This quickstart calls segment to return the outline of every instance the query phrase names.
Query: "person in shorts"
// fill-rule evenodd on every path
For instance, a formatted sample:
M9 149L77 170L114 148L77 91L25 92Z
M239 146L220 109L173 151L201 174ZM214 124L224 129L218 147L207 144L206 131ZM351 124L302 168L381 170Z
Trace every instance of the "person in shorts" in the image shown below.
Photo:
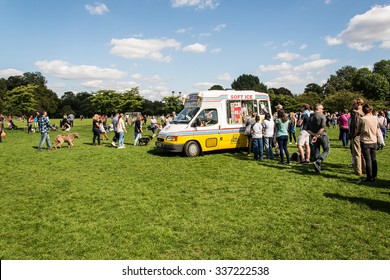
M307 131L308 119L309 121L310 115L310 105L308 104L303 104L301 108L302 112L300 119L297 124L300 126L300 133L298 137L298 139L297 146L301 161L299 162L302 164L306 164L310 163L310 135ZM305 151L304 149L305 146Z

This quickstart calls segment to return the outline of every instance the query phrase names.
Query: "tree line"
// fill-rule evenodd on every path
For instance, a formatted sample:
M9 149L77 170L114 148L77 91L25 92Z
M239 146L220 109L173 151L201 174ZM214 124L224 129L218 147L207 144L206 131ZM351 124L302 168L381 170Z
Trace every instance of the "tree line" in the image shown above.
M77 116L83 115L89 117L96 113L110 115L116 112L139 112L150 115L158 115L170 113L174 111L179 112L183 107L180 96L165 97L160 101L151 101L141 96L138 87L133 88L123 92L118 92L114 90L101 90L94 92L66 92L59 98L55 92L47 88L46 78L39 72L28 72L21 75L0 79L0 113L19 116L33 114L38 111L46 110L50 116L57 117L72 113ZM311 105L322 103L328 112L339 112L345 108L350 109L353 99L360 97L370 103L377 109L387 109L390 105L390 60L382 60L374 64L373 70L364 67L359 69L351 66L344 66L329 77L323 85L311 83L306 86L302 94L292 94L288 88L269 88L256 76L249 74L243 74L232 82L231 88L235 90L254 90L260 92L265 92L269 94L273 107L280 103L288 111L299 111L302 104L307 103ZM225 90L221 85L214 85L209 90Z

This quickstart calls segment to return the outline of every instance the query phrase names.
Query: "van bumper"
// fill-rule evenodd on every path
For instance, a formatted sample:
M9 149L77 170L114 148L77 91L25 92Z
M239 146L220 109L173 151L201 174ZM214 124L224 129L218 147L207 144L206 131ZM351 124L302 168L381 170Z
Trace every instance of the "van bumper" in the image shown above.
M165 151L171 152L175 152L179 153L183 151L184 144L170 144L158 141L155 142L156 147Z

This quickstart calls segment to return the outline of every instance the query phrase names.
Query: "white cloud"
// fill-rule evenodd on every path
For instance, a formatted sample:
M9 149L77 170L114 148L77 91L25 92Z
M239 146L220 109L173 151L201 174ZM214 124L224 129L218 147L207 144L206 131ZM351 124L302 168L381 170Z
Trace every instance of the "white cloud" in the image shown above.
M220 24L218 25L214 28L215 29L213 30L218 32L225 28L226 28L226 24Z
M349 22L347 28L340 33L334 38L328 35L325 39L330 46L343 43L350 48L360 51L366 51L371 49L374 47L374 43L379 42L381 48L388 48L390 47L387 41L390 41L390 5L380 6L377 5L373 7L368 11L366 13L354 16Z
M219 3L219 1L217 0L171 0L172 6L172 7L176 8L189 6L191 7L195 7L198 9L205 9L209 8L210 9L214 9L218 7Z
M325 59L318 59L320 60L316 60L308 62L307 62L294 68L293 70L297 72L305 72L325 67L329 65L334 64L338 61L337 60Z
M48 61L44 60L45 61L37 61L35 64L43 73L57 77L63 79L77 80L78 79L117 79L122 78L127 74L123 72L116 69L110 68L100 68L96 66L86 65L70 65L67 61L57 60Z
M292 69L292 65L291 65L287 63L282 63L277 65L272 65L264 66L266 65L261 65L258 67L258 71L261 73L268 72L278 72L287 71L291 69Z
M326 36L325 39L328 45L332 46L337 45L339 45L343 43L343 41L339 38L332 37L330 36Z
M95 15L101 15L106 13L110 11L109 10L105 4L97 2L95 2L94 5L85 4L85 8L90 14Z
M23 75L23 72L19 70L13 69L2 69L4 70L0 70L0 77L5 78L7 78L11 76L18 76Z
M278 53L274 58L276 59L288 61L294 60L299 58L300 56L299 54L287 52L282 52L284 53Z
M162 50L167 49L180 49L180 43L173 39L146 39L128 38L126 39L112 39L111 42L112 47L111 49L111 53L128 59L146 59L163 62L171 62L172 59L171 56L165 56L162 54Z
M332 0L326 0L323 2L327 5L331 4Z
M224 81L229 81L233 80L230 74L225 72L225 73L218 75L217 80Z
M183 48L184 53L185 52L189 52L200 53L206 52L207 48L207 46L197 43L195 44L189 45Z

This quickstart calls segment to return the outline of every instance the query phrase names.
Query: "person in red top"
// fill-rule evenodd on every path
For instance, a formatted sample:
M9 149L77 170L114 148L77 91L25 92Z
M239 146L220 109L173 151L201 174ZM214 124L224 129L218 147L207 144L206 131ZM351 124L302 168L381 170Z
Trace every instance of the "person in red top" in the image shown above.
M341 140L344 147L348 147L349 137L349 125L348 123L350 116L348 109L344 109L340 116L339 116L337 120L339 127L340 132L339 136L339 140Z

